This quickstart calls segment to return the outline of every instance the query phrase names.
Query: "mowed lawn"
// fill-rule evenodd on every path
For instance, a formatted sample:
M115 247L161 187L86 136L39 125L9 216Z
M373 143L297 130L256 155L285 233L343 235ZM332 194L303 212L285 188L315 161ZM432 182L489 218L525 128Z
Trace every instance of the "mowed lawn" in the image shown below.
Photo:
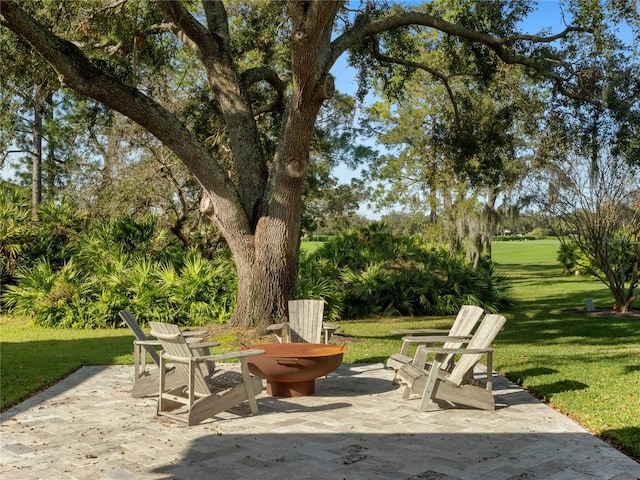
M517 307L507 314L509 321L497 340L496 369L577 420L593 432L614 443L622 444L628 453L640 459L640 316L624 316L613 313L613 299L608 289L596 280L562 275L557 260L557 241L536 241L523 246L516 245L523 242L503 242L495 244L494 257L500 271L512 279L514 299L518 302ZM592 299L598 311L598 315L585 315L585 303L586 299ZM635 301L635 309L640 311L640 302Z
M509 320L495 342L494 368L635 458L640 460L640 317L623 317L613 313L611 296L606 288L595 280L562 275L557 259L558 242L553 240L494 242L493 253L499 272L510 278L515 305L504 313ZM107 364L132 363L132 337L126 329L100 330L66 330L32 327L28 320L0 317L0 394L3 410L33 392L53 383L84 364ZM453 317L405 317L344 321L333 341L346 344L345 362L382 362L400 347L400 336L391 334L393 328L448 327ZM592 299L596 307L607 310L597 315L585 315L585 299Z

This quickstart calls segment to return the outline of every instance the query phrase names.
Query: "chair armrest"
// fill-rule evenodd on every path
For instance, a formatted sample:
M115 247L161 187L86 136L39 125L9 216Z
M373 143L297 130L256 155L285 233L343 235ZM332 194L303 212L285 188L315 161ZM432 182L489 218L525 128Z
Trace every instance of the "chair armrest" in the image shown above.
M189 348L194 349L208 348L213 347L220 346L220 343L216 342L194 343L189 342Z
M323 323L322 328L326 330L337 330L339 327L340 329L340 324L327 323Z
M288 327L288 323L284 322L286 323L282 323L274 324L267 326L267 330L272 331L278 331L284 329L287 325Z
M244 358L252 356L261 355L267 352L265 350L257 349L248 349L220 354L207 355L199 356L194 356L193 359L200 361L210 361L208 360L220 361Z
M452 348L425 347L424 347L426 351L431 353L442 354L480 354L491 353L495 350L491 348L481 349Z
M206 330L183 330L182 332L184 337L190 337L197 336L204 337L208 335L210 333Z
M409 335L420 334L442 334L446 335L451 331L448 329L406 329L404 330L394 330L389 333L394 334Z
M463 343L469 341L473 336L408 336L402 338L403 342L407 342L420 344L435 343L443 343L447 342L452 341Z
M134 340L134 344L137 345L146 345L157 346L161 345L159 341L157 340Z
M276 338L278 342L282 343L286 343L290 341L290 329L288 321L283 323L273 324L268 326L267 330L272 332Z

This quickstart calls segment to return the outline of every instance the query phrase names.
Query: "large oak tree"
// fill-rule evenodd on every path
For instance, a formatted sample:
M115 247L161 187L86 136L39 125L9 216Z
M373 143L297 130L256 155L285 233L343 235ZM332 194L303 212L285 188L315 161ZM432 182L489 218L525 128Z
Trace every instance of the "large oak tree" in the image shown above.
M552 42L584 35L585 43L592 37L587 31L599 28L597 11L582 11L575 23L556 35L532 35L516 32L517 20L530 11L529 1L452 2L464 15L457 24L433 13L428 3L412 10L387 2L363 1L355 11L346 2L321 0L278 2L247 2L204 0L126 0L42 2L0 0L0 23L51 64L62 86L98 101L138 123L171 149L194 175L204 192L201 208L223 235L234 254L238 275L238 300L232 323L260 327L286 314L286 301L295 295L302 203L303 178L309 166L312 137L320 108L334 94L334 79L330 73L338 58L352 49L357 54L351 58L367 71L375 62L390 63L385 54L396 50L403 37L421 29L460 40L489 68L497 62L525 65L533 76L553 82L558 91L587 96L573 59L550 47ZM202 81L202 110L223 119L208 123L212 130L206 138L199 134L203 124L165 105L153 83L152 69L160 64L173 69L176 86L187 70L200 69ZM224 136L226 149L212 148L209 139L214 136ZM275 134L265 136L265 122L279 122ZM119 56L130 61L128 69L113 59ZM265 84L274 92L270 99L265 98ZM409 61L413 49L401 52ZM371 60L362 60L367 51Z

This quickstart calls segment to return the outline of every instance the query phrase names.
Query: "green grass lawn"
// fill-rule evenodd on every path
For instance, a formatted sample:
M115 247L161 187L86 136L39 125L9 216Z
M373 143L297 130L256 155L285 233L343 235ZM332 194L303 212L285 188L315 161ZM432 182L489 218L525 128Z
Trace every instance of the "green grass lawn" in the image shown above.
M321 247L324 243L325 242L313 241L305 241L301 242L301 249L307 252L308 253L312 253Z
M499 271L511 279L516 306L505 312L507 323L495 342L494 368L635 458L640 458L640 318L622 317L613 315L589 316L584 315L585 299L592 299L598 308L612 309L612 301L607 289L595 280L561 275L560 266L556 260L558 243L554 240L494 242L493 254ZM57 330L30 326L27 320L0 318L0 395L3 409L65 376L84 364L116 364L132 362L132 337L127 330ZM344 362L382 362L400 347L400 336L390 334L391 330L399 328L449 327L452 317L403 317L340 322L342 326L335 342L347 344Z
M102 365L126 363L133 363L132 345L133 337L126 329L90 330L56 329L32 326L28 320L16 318L0 317L0 405L3 410L32 393L60 380L83 365Z

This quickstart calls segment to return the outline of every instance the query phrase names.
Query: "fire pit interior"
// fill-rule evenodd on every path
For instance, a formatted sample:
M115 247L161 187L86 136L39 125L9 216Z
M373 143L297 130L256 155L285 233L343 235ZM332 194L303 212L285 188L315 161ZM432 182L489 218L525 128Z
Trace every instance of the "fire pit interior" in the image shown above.
M315 379L334 371L342 362L344 348L333 345L305 343L275 343L250 345L246 348L266 350L265 354L247 358L250 372L259 377L267 380L267 393L274 396L285 397L291 397L311 395L315 392Z

